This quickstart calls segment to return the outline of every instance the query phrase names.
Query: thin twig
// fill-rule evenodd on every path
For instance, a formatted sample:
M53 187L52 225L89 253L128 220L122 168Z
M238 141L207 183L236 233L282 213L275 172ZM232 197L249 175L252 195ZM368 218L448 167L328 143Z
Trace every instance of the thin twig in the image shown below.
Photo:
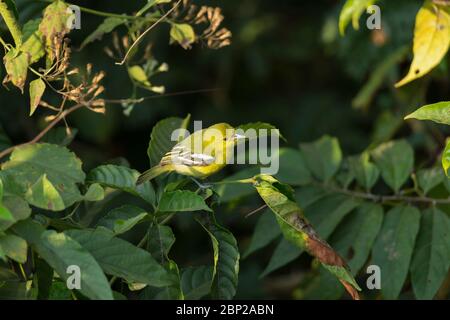
M423 196L419 196L415 197L413 196L407 196L396 194L398 195L379 195L368 192L366 193L364 192L354 191L327 186L320 184L321 188L327 189L333 192L344 194L350 196L382 203L393 202L397 201L410 202L422 203L439 204L450 204L450 198L431 198Z
M126 53L122 61L120 62L116 62L116 65L122 65L124 64L133 48L137 45L144 36L155 27L176 9L180 4L182 0L178 0L178 1L175 5L148 28L137 38L129 48Z
M266 208L267 206L267 204L265 204L260 207L254 210L247 214L246 214L245 218L247 218L256 213Z
M0 159L11 153L18 147L20 147L32 144L37 142L50 130L63 119L71 113L87 105L85 104L78 104L73 106L68 109L63 111L58 115L57 115L53 121L38 134L31 140L27 142L10 147L0 152Z

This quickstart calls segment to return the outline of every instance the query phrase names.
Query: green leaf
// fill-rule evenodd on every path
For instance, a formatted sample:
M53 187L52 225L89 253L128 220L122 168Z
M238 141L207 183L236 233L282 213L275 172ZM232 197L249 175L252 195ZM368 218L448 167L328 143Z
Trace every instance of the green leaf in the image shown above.
M170 151L175 144L181 140L179 134L173 137L172 136L177 129L186 129L189 123L190 115L188 115L185 119L173 117L162 120L157 123L153 128L150 137L149 145L147 151L150 162L150 167L157 165L165 154ZM181 134L185 134L182 131Z
M331 237L330 242L333 246L346 260L353 275L356 275L366 262L371 250L372 246L381 227L383 219L383 209L380 205L372 203L363 203L358 209L348 215L338 227Z
M450 140L447 140L445 149L444 149L441 160L442 166L447 177L449 176L450 160Z
M303 185L308 184L311 180L311 175L307 167L303 156L301 152L297 150L289 148L281 148L278 155L279 157L279 170L276 176L276 178L285 183L292 185Z
M342 159L342 153L337 139L327 136L323 136L323 137L311 143L305 143L300 145L300 147L307 165L309 169L315 177L323 181L329 181L337 172L340 166Z
M23 90L27 76L29 62L26 54L14 48L13 47L10 51L5 54L4 59L4 63L7 74L7 76L3 82L6 83L10 81L23 92Z
M296 190L295 199L299 204L301 208L305 209L309 206L324 198L326 196L330 194L330 192L319 186L312 185L308 185L297 189Z
M23 25L22 29L22 33L23 43L25 43L35 32L39 27L40 22L41 24L42 19L41 18L29 20Z
M31 213L31 210L27 202L20 197L12 195L10 196L5 196L3 199L3 204L1 208L7 209L12 216L13 220L4 220L0 219L0 231L6 230L15 223L21 220L23 220L29 217Z
M202 197L196 193L191 191L185 190L178 190L170 192L165 192L162 196L158 205L157 212L177 212L196 211L203 210L207 211L212 212L212 211L207 205Z
M423 169L419 170L417 173L417 178L419 185L422 189L424 192L424 194L426 194L432 189L441 183L445 178L445 176L442 170L442 168L438 167L433 167L435 168Z
M384 298L389 299L396 299L400 293L407 276L414 247L415 240L419 229L420 219L420 213L415 207L407 206L398 206L391 209L385 216L383 224L372 250L372 264L379 266L382 271L381 284L381 290Z
M122 166L113 165L109 164L110 165L103 165L91 170L86 179L88 183L98 183L103 186L121 190L122 191L129 193L141 198L149 203L154 204L155 200L155 193L150 181L136 186L136 181L140 174L138 171Z
M412 118L420 120L430 120L439 123L450 125L450 101L445 101L437 103L426 105L418 109L412 113L406 116L405 119L412 119Z
M124 233L130 230L141 221L149 214L144 210L138 207L130 205L124 205L109 212L103 217L98 221L97 226L101 226L113 231L116 235Z
M412 284L415 295L418 299L433 299L438 290L445 279L450 265L450 221L448 217L444 212L434 207L423 212L421 222L420 231L417 239L411 264L411 276Z
M214 266L213 275L214 277L212 285L211 294L214 299L229 300L233 298L236 293L238 283L239 263L240 256L236 240L232 233L216 223L210 223L203 226L208 232L212 240L214 252Z
M261 274L260 277L261 279L276 270L284 266L298 258L304 251L283 237L275 249L268 264Z
M347 0L340 12L339 23L339 30L341 35L345 35L345 30L349 22L352 21L352 25L355 30L359 30L359 21L360 17L365 10L370 6L377 2L374 0Z
M417 14L415 23L413 51L414 57L407 75L403 79L396 83L396 87L402 86L414 80L423 76L432 70L436 66L437 66L447 53L450 43L450 11L448 7L436 5L430 0L426 0L424 4Z
M249 138L254 138L270 136L272 135L277 136L286 141L286 140L281 134L279 130L273 125L269 123L259 122L253 122L255 123L251 123L243 124L241 125L236 128L238 133L242 134Z
M86 193L83 197L84 200L87 201L100 201L104 199L104 190L101 185L97 183L94 183L90 185Z
M169 226L159 225L152 225L148 231L148 236L147 249L152 255L155 259L161 263L165 263L169 260L168 255L171 248L175 242L175 237L172 230Z
M319 237L327 238L339 221L359 203L351 198L338 202L338 206L332 208L338 213L333 213L330 220L329 209L327 212L327 217L322 217L320 226L318 220L316 224L312 223L317 227L317 233L304 216L302 210L296 203L293 197L293 193L289 186L280 183L271 176L261 175L254 178L256 181L254 184L260 196L276 216L279 225L285 238L302 250L307 250L311 255L315 257L332 273L341 280L345 287L354 299L358 299L358 293L355 291L360 289L347 268L345 261L323 240ZM319 217L316 214L314 218Z
M34 113L40 102L43 94L44 94L46 87L45 83L41 78L37 78L39 79L33 80L30 84L29 92L30 96L30 116Z
M215 186L216 191L220 198L220 202L223 203L234 201L246 197L250 195L255 194L255 190L250 184L242 183L222 183ZM231 181L235 181L252 178L254 176L260 173L260 169L256 167L251 167L240 171L225 178L222 182Z
M181 273L181 285L185 300L196 300L200 299L210 293L212 281L213 273L213 268L210 266L201 266L197 267L191 267L183 269Z
M358 200L344 195L336 194L327 196L305 208L305 215L310 221L315 228L317 232L323 239L327 239L346 216L360 204Z
M60 211L66 208L63 200L57 189L53 185L47 178L46 174L43 174L27 191L26 196L26 200L32 205L40 208L44 208L53 211Z
M384 180L395 192L399 191L401 187L406 181L413 170L414 160L414 153L412 148L405 140L399 140L395 141L392 141L382 144L372 151L371 155L379 169Z
M170 33L171 43L176 42L185 49L190 49L192 44L196 41L196 37L195 33L191 25L185 23L181 24L173 23L171 25Z
M39 143L15 148L11 156L10 160L3 164L2 168L7 175L13 176L18 184L26 190L37 182L44 175L54 187L61 197L64 203L65 208L80 200L81 196L77 184L84 182L85 176L81 168L81 162L74 154L64 147L45 143ZM37 201L31 203L44 209L49 209L47 205ZM60 207L60 203L58 203L58 210Z
M148 286L142 291L141 295L141 299L164 300L183 300L184 296L181 288L181 284L180 273L177 265L173 260L169 260L167 264L167 271L170 277L172 284L161 288L152 287Z
M380 173L378 168L374 164L369 161L369 153L364 153L359 156L351 157L349 159L350 170L352 171L359 185L363 185L365 189L369 191L373 187L377 181Z
M90 253L104 270L108 274L122 278L130 282L136 282L143 283L154 286L161 287L171 283L166 270L146 251L137 247L126 241L115 237L112 232L104 228L98 228L94 230L71 230L63 232L80 243L82 247Z
M266 246L276 239L281 233L276 220L273 214L269 211L265 211L259 218L254 230L250 243L242 257L245 258L254 252Z
M87 297L91 299L99 299L112 300L113 298L111 290L105 275L94 257L74 239L68 235L63 233L58 233L52 230L45 231L42 226L32 221L28 220L16 224L13 231L30 243L34 249L58 274L65 282L71 274L67 274L67 268L72 265L78 266L81 271L81 287L80 292Z
M82 49L87 45L97 40L101 40L104 35L109 33L119 26L125 23L126 19L121 18L117 17L108 17L104 19L104 20L96 29L96 30L87 37L85 39L82 43L80 47L80 49Z
M0 252L3 251L5 255L17 262L24 264L27 260L27 248L28 250L27 244L25 240L17 236L10 234L0 235Z

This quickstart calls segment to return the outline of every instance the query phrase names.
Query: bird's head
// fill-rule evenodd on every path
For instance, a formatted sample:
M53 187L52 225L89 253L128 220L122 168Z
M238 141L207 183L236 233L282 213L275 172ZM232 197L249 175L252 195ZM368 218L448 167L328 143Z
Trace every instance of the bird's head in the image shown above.
M207 128L210 129L214 129L218 131L222 135L223 139L223 141L227 144L234 144L238 143L238 142L246 139L247 138L243 135L236 132L235 128L234 128L230 125L227 123L219 123Z

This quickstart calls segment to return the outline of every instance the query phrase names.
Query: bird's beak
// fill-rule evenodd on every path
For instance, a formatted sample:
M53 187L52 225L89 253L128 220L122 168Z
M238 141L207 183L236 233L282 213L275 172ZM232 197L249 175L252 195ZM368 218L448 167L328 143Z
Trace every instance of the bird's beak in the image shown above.
M235 133L234 136L234 138L237 140L235 141L244 140L248 138L244 135L240 135L242 134Z

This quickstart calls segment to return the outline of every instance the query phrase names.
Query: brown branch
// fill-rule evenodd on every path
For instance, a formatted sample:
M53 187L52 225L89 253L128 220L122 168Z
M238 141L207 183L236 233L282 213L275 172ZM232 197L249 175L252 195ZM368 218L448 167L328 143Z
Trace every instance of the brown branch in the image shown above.
M369 200L376 202L384 203L397 201L410 202L422 203L437 204L450 204L450 198L431 198L423 196L419 196L415 197L414 196L392 195L379 195L367 192L368 193L355 191L328 186L322 185L324 184L319 184L319 186L330 191L358 198Z
M36 143L50 130L57 124L67 116L71 113L85 106L86 106L86 104L82 104L81 103L73 106L68 109L65 110L58 114L55 119L53 119L51 123L46 127L38 134L31 140L27 142L10 147L0 152L0 159L11 153L18 147L20 147Z

